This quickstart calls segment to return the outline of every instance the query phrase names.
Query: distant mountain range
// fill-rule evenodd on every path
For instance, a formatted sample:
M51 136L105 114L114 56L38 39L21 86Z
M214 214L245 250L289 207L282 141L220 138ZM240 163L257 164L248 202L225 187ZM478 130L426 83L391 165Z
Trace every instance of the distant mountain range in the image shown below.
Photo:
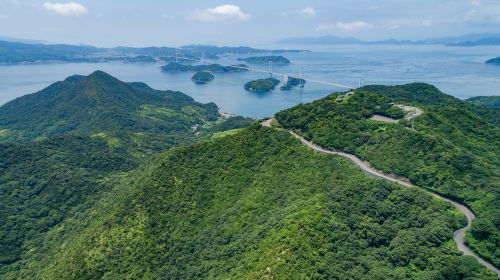
M319 37L294 37L282 39L277 43L292 44L305 44L328 45L355 44L366 45L435 45L458 46L477 46L496 45L500 45L500 33L478 33L476 34L469 34L461 36L451 37L444 37L419 40L403 40L391 39L375 41L366 41L351 37L341 37L332 35L328 35Z
M17 63L36 63L59 62L105 62L116 61L149 63L159 61L199 61L203 57L210 59L216 59L223 55L230 54L247 54L270 53L301 52L301 50L274 50L256 49L248 47L220 47L209 45L188 45L177 48L169 47L146 47L142 48L128 47L100 48L92 46L84 45L48 44L33 41L0 37L0 63L16 64Z

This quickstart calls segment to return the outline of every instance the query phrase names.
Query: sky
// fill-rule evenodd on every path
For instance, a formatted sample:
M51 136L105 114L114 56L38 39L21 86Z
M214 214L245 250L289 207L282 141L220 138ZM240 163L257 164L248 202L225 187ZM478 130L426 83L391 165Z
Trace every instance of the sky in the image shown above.
M467 34L472 33L500 32L500 0L290 0L286 1L240 0L228 1L204 0L140 0L72 0L68 1L54 0L0 0L0 36L40 40L56 43L86 44L104 47L121 46L178 46L194 43L225 45L257 45L269 43L289 37L335 35L345 37L354 37L365 40L400 39L419 39Z

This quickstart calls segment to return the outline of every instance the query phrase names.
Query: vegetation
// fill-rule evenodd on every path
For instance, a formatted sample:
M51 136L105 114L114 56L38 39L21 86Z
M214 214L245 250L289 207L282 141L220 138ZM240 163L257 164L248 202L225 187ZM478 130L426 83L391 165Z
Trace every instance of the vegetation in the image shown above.
M72 76L61 82L56 83L35 94L23 96L0 107L0 129L8 131L3 135L3 140L27 140L40 139L69 133L80 135L91 135L98 132L117 131L121 133L134 134L141 132L150 132L156 134L172 134L181 135L190 131L190 126L208 121L215 121L218 117L218 108L214 103L204 104L197 103L190 97L179 92L153 90L143 83L124 83L100 70L88 76Z
M143 83L124 83L103 72L96 72L88 76L72 76L37 93L16 99L0 108L0 279L244 279L269 278L282 279L303 278L326 279L498 279L471 257L461 256L452 240L453 232L464 225L466 219L448 204L416 189L408 189L366 176L346 159L312 152L286 132L275 128L263 128L252 119L242 117L220 118L215 104L201 104L179 92L153 90ZM299 130L310 139L325 146L345 149L371 161L378 168L407 176L414 182L469 204L479 216L467 241L478 252L495 262L498 237L499 127L483 120L494 115L492 110L439 95L426 85L415 84L403 87L366 87L340 101L336 95L279 113L277 117L283 126ZM415 121L416 131L410 130L405 119L395 125L366 120L375 113L401 119L404 113L391 102L414 104L426 112Z
M237 60L241 61L244 61L248 63L257 64L269 64L267 63L271 62L274 64L289 64L291 63L289 59L283 56L258 56L254 57L240 58Z
M297 86L301 85L305 85L306 81L304 79L292 77L290 77L292 76L288 77L288 80L286 84L280 87L281 90L290 90Z
M313 153L288 134L256 125L239 133L209 142L167 152L145 167L109 181L115 187L94 206L50 231L37 249L28 254L19 266L3 275L5 279L190 279L208 278L229 279L292 279L296 278L337 279L497 279L470 257L459 256L451 239L453 231L465 221L448 203L435 200L423 192L404 188L367 177L346 159Z
M474 104L481 106L495 108L500 108L500 96L476 96L478 97L473 97L466 100L467 101Z
M200 71L202 72L198 72L192 77L192 81L198 84L204 84L213 80L214 80L214 75L209 72Z
M264 79L260 79L248 82L244 85L245 90L255 92L269 92L274 90L276 86L280 83L280 81L274 78L268 78Z
M66 62L106 62L113 61L136 62L175 61L182 61L190 57L189 61L198 60L204 55L206 58L217 59L220 55L231 54L266 53L302 52L299 50L271 50L255 49L247 47L222 47L203 45L194 45L184 46L180 48L158 47L135 48L129 47L99 48L90 46L74 45L52 44L31 44L15 42L0 41L0 63L44 63L57 61Z
M500 63L500 57L496 57L498 58L493 58L488 60L487 62L486 60L486 64L495 64L499 65Z
M167 72L174 72L178 71L185 72L191 71L202 72L225 73L238 72L243 72L247 71L248 66L242 64L238 65L230 66L225 66L218 64L212 64L192 65L188 65L175 62L171 62L166 65L161 67L162 71Z
M100 71L88 76L74 76L53 85L37 93L20 98L0 107L0 168L0 249L0 277L10 267L16 267L22 259L44 241L43 236L70 216L81 214L82 210L89 208L110 188L104 183L111 175L125 172L138 167L155 154L175 146L190 144L210 138L216 133L223 133L225 129L243 128L254 121L239 117L226 119L219 118L216 104L200 104L180 92L156 91L141 83L124 83Z
M333 148L353 153L368 161L377 168L389 173L405 176L418 185L466 204L478 215L466 240L473 250L496 265L500 266L500 219L499 195L500 185L500 131L498 126L481 117L482 108L441 93L434 87L423 84L409 84L411 85L389 87L381 86L370 86L358 89L354 95L340 102L337 100L339 95L334 94L315 102L280 112L276 116L281 125L298 131L306 138L327 148ZM415 130L409 129L410 125L407 121L400 121L398 125L369 121L369 117L384 109L384 104L392 103L411 104L422 109L426 113L415 120Z

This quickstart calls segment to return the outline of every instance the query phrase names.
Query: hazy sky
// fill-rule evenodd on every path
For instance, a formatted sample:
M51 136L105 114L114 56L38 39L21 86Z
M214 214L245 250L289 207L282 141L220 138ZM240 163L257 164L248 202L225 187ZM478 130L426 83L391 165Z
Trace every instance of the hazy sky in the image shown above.
M72 1L50 0L0 0L0 36L45 40L50 42L71 43L81 43L103 46L125 45L130 46L165 45L173 46L191 43L210 43L236 45L243 44L252 45L275 41L284 37L297 36L318 36L330 34L342 36L352 36L364 39L416 39L481 32L500 32L500 0L303 0L271 1L255 0L225 1L205 0L201 1L187 0L178 1L166 0L76 0Z

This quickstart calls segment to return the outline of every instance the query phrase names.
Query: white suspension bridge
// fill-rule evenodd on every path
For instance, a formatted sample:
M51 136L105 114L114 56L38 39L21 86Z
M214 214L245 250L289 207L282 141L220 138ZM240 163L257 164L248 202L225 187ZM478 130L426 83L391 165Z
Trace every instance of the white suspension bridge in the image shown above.
M270 78L274 76L282 77L285 81L290 75L285 73L281 73L273 71L273 65L271 61L269 61L269 69L267 70L248 66L246 67L238 65L231 65L222 63L222 57L219 57L219 65L226 67L230 67L242 69L255 72L264 73L268 74ZM302 72L302 67L300 67L300 72L299 77L307 82L325 85L351 90L355 89L358 87L346 85L338 83L326 81L305 77ZM206 61L204 52L201 58L201 59L192 58L179 56L177 53L175 57L177 63L181 59L199 62L203 64L212 64ZM363 82L361 79L359 82L359 87L363 86Z

